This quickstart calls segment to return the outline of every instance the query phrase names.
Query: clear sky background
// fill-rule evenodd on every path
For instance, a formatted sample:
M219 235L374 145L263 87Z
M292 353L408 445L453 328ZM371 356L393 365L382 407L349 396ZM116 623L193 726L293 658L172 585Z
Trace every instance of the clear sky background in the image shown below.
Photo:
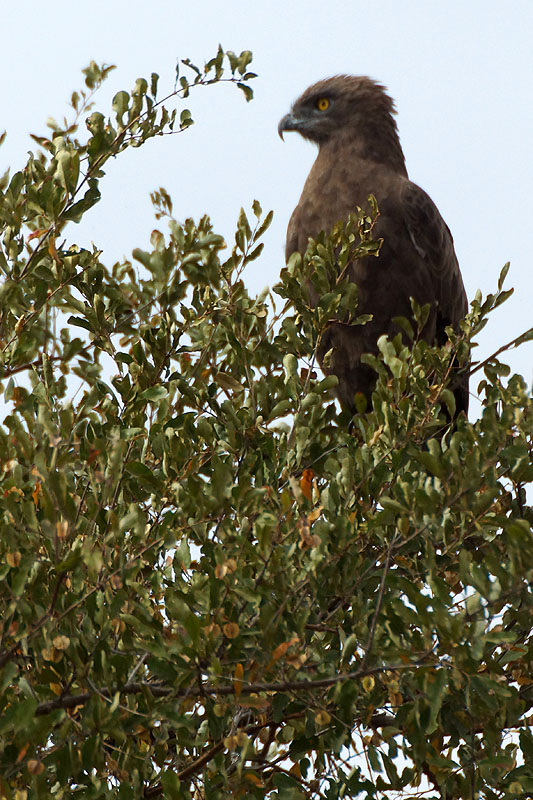
M483 358L533 323L533 233L531 201L533 181L533 0L504 3L493 0L343 0L277 0L248 2L205 0L198 2L92 0L88 2L21 0L3 12L0 60L2 80L0 129L7 128L8 138L0 150L0 170L21 168L34 145L28 133L46 134L46 118L69 116L68 101L73 90L84 86L80 70L92 60L118 65L96 98L96 108L108 116L112 95L155 71L161 76L160 92L173 87L176 59L188 57L201 64L215 54L219 41L225 49L254 51L254 102L247 104L239 90L229 85L200 88L186 101L197 124L183 134L156 139L107 163L101 201L81 224L67 228L68 242L89 248L92 240L103 250L102 261L108 264L131 255L133 247L149 248L149 234L156 225L148 193L162 185L172 194L177 219L209 213L217 230L231 242L239 207L249 208L254 198L276 213L262 258L249 266L246 279L252 293L275 283L282 267L286 226L315 155L314 147L292 133L283 144L277 135L277 124L292 102L311 82L338 73L367 74L386 84L397 103L399 128L410 177L431 195L452 230L468 296L494 291L501 266L511 260L507 286L515 286L515 295L494 314L474 357ZM533 344L512 353L508 362L531 383L533 376Z

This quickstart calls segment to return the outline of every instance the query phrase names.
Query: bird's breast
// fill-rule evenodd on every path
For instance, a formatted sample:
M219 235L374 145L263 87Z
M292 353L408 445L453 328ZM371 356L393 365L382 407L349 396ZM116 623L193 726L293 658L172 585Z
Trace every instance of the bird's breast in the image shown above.
M395 206L389 202L391 194L395 194L399 191L400 177L386 170L384 175L383 166L358 158L356 148L340 148L320 151L306 182L298 206L300 231L306 241L297 244L305 246L309 237L315 238L322 230L328 235L336 223L347 220L348 216L359 208L371 211L368 199L371 194L375 196L381 213L381 206L385 204Z

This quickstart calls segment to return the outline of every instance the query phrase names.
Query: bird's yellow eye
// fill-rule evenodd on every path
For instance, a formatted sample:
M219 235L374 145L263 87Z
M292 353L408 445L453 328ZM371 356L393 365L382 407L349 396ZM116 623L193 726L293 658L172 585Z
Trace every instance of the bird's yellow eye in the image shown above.
M324 97L323 97L319 99L318 100L316 106L318 110L323 111L327 110L330 106L330 102L328 98Z

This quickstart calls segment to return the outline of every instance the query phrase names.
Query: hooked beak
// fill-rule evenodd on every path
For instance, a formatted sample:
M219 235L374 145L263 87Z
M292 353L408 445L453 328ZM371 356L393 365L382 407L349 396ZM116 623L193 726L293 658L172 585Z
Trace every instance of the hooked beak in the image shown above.
M292 112L290 112L283 117L280 121L278 127L278 134L283 141L283 133L287 131L299 131L301 127L301 120L294 116Z

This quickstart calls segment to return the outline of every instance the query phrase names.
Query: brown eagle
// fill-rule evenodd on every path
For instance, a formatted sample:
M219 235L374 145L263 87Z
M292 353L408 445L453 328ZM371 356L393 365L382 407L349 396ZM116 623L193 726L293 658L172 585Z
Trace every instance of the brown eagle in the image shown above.
M412 318L411 297L420 305L431 303L431 312L422 334L427 343L443 345L447 340L445 328L450 325L455 328L467 312L467 299L450 231L432 200L420 187L409 180L395 119L394 103L383 85L367 77L341 75L318 82L307 89L279 123L278 132L295 131L318 145L319 151L288 226L286 246L286 259L295 251L305 253L309 237L315 238L322 230L328 235L336 223L344 220L359 207L365 207L370 193L376 196L380 214L374 231L383 241L379 256L357 259L351 264L349 278L358 285L358 314L372 314L372 321L360 326L331 322L321 341L317 357L325 372L338 376L337 396L343 405L353 411L355 394L361 392L369 403L377 374L360 360L363 353L377 353L377 340L383 333L393 337L401 329L392 321L396 317ZM457 372L452 381L457 413L468 411L468 378L465 372Z

